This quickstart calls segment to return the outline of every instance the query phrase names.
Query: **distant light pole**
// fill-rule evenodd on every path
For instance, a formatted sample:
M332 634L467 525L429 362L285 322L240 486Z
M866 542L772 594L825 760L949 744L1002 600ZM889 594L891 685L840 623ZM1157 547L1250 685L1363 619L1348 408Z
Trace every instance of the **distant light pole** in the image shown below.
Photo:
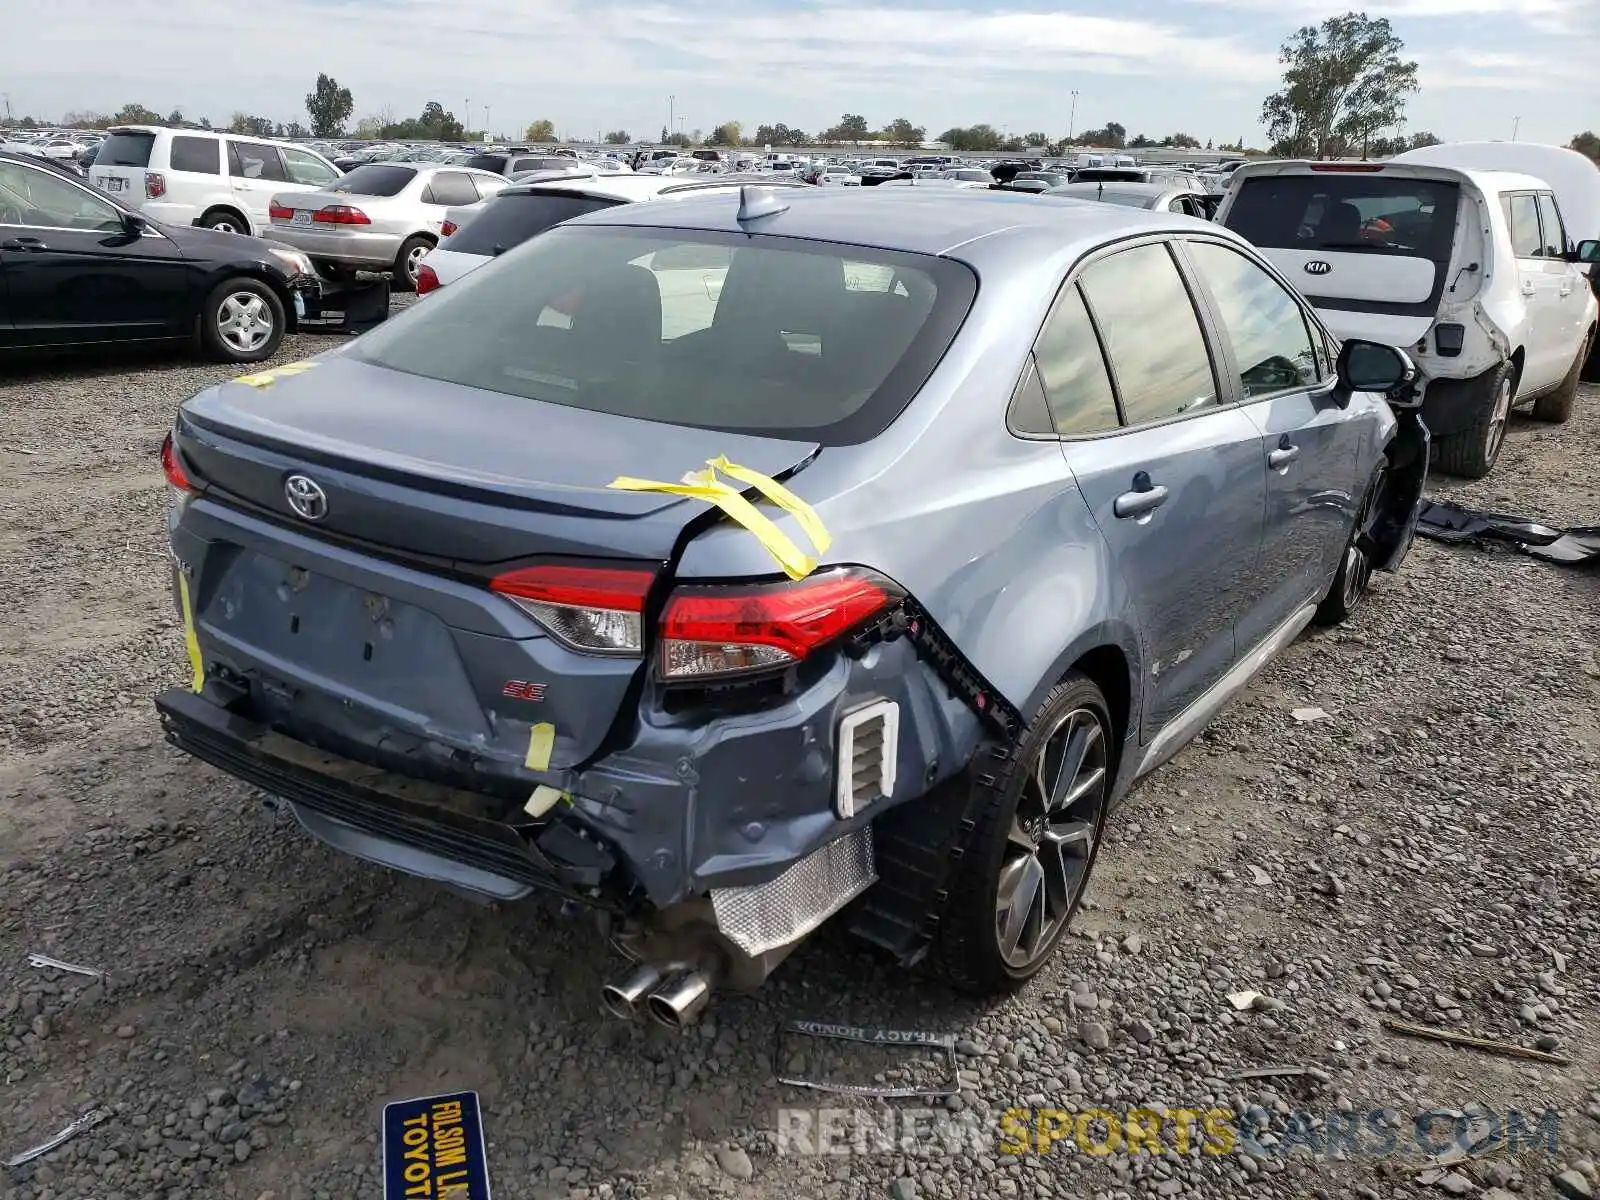
M490 130L491 122L490 112L491 110L489 105L485 104L484 108L485 114L485 127L484 131L486 139L491 136Z
M464 101L465 113L465 126L469 131L471 127L470 108L470 100L469 98Z
M1071 106L1069 120L1069 128L1068 141L1071 141L1075 132L1075 112L1077 100L1080 93L1077 89L1071 90Z
M1520 127L1520 116L1516 116L1514 119L1514 123L1512 141L1516 142L1518 138L1518 134Z
M669 95L669 120L667 124L667 129L669 134L675 129L675 120L674 116L675 106L675 95Z

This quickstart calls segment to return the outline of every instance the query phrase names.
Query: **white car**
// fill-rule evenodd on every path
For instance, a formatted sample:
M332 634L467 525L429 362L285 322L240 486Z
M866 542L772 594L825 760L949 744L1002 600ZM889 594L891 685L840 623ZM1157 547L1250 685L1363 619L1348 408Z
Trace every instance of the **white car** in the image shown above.
M1289 161L1249 164L1236 169L1216 219L1252 242L1301 289L1336 336L1405 347L1420 371L1412 397L1434 437L1436 464L1444 471L1472 479L1488 475L1500 453L1511 408L1531 403L1534 418L1562 423L1571 413L1600 312L1552 187L1538 176L1403 163Z
M151 126L118 126L110 130L88 172L90 183L156 221L176 225L193 225L239 234L261 234L270 227L269 209L274 195L294 191L312 191L335 183L343 172L315 151L283 141L196 130L177 130Z
M420 264L416 290L420 296L451 283L508 250L558 224L587 213L623 204L663 200L678 196L715 194L737 190L742 182L713 176L697 179L645 173L582 176L512 185L481 205L447 211L445 220L456 227ZM762 186L786 186L773 179ZM787 186L807 187L796 180Z

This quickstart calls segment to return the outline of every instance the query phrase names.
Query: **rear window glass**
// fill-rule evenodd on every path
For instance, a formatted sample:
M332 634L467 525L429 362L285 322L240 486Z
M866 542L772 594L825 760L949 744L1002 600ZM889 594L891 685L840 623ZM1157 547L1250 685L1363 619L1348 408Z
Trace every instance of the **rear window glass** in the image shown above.
M1258 247L1296 250L1385 253L1447 261L1451 253L1459 191L1453 183L1361 173L1253 177L1244 180L1224 223Z
M148 166L155 137L154 133L142 132L111 133L101 144L95 157L95 165L106 167L135 167L142 168Z
M210 174L216 175L221 173L221 143L218 139L183 136L176 136L172 139L169 155L169 166L171 170Z
M343 176L326 190L334 193L380 197L396 196L417 176L416 168L394 164L378 164L374 163L357 167Z
M488 154L481 154L468 157L462 165L476 169L499 173L503 172L507 159L506 155Z
M953 260L792 239L611 226L555 228L446 289L430 301L364 335L351 352L377 365L429 378L588 410L688 426L841 444L867 440L888 425L922 385L960 328L977 289L971 270Z
M499 195L487 203L449 241L449 250L482 255L494 255L510 249L560 223L578 216L612 206L614 201L574 195L512 193Z

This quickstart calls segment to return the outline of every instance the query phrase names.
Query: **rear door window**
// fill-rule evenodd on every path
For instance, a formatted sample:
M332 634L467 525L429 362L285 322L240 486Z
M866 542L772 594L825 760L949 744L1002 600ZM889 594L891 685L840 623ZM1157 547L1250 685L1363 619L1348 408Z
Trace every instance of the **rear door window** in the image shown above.
M289 178L278 152L278 148L270 144L229 140L230 170L235 177L246 179L279 182L288 182Z
M443 206L469 206L477 203L480 198L470 176L460 172L440 171L433 176L423 197L425 202Z
M617 201L586 196L539 193L510 192L500 194L487 204L449 240L448 248L452 251L489 256L503 252L566 220L604 208L612 207Z
M173 136L169 153L169 166L170 170L215 175L221 175L221 143L219 139L187 136Z
M1065 436L1089 434L1118 428L1119 417L1114 393L1102 350L1079 288L1075 283L1064 290L1046 321L1033 350L1039 379L1044 389L1055 433Z
M1459 188L1447 181L1386 176L1367 172L1320 172L1315 174L1266 176L1244 179L1224 224L1260 248L1312 251L1359 252L1429 258L1447 264L1453 245Z
M1502 205L1511 235L1511 240L1515 256L1519 258L1537 258L1542 256L1543 242L1539 221L1539 211L1536 197L1531 193L1518 193L1502 196Z
M156 135L150 132L130 131L109 134L100 145L95 158L95 165L103 167L128 167L143 168L148 166Z
M1080 281L1109 357L1126 420L1131 425L1168 419L1217 405L1219 396L1207 347L1193 302L1168 248L1162 244L1149 244L1117 253L1088 267Z
M1552 193L1538 193L1537 199L1542 235L1542 247L1541 256L1548 258L1562 258L1566 252L1567 240L1564 226L1555 197Z

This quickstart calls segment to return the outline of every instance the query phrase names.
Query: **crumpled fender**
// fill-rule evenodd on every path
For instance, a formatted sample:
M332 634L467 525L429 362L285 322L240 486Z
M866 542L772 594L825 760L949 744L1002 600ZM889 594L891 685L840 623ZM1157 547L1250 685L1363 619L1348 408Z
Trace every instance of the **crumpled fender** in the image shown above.
M1431 435L1418 410L1413 408L1393 408L1396 422L1393 435L1383 450L1387 463L1370 511L1364 549L1374 566L1388 572L1398 571L1413 544L1422 507L1429 463Z

